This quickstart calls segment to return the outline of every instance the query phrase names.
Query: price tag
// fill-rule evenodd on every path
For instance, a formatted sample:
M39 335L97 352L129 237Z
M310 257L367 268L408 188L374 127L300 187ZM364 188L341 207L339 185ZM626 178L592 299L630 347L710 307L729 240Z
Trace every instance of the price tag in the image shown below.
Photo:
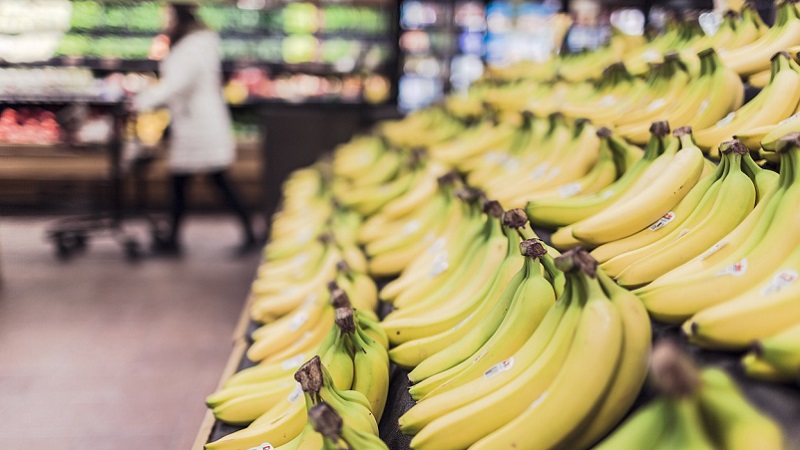
M662 228L668 224L673 221L676 216L674 212L670 211L663 216L655 222L648 228L652 231L656 231Z
M512 368L514 363L514 359L515 358L511 357L495 365L490 368L484 373L484 378L488 379L492 378L499 374Z
M748 268L748 262L746 258L745 258L721 270L716 273L717 276L723 276L728 275L737 276L741 276L745 274Z
M798 272L790 269L783 269L776 273L768 285L762 291L761 295L765 296L776 293L782 290L783 288L792 284L798 279Z

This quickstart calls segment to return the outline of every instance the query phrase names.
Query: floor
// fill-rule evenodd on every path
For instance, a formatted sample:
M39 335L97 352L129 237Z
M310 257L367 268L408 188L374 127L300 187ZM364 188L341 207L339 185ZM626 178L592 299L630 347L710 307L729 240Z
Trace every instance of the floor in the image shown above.
M239 234L232 220L208 217L189 217L185 238L187 249L182 259L148 258L136 264L126 262L119 248L108 239L93 240L88 251L67 262L59 262L42 235L51 218L5 218L0 221L0 430L0 449L52 448L57 449L173 450L190 448L205 412L204 397L214 390L231 349L231 336L259 257L257 252L239 260L230 256Z

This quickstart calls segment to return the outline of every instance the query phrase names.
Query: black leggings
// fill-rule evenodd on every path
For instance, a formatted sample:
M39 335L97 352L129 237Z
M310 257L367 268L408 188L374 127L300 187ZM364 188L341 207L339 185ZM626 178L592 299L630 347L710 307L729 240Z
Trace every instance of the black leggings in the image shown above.
M241 223L243 230L244 237L246 241L254 241L255 237L252 228L249 215L223 170L208 173L210 178L227 205L235 214ZM180 228L186 211L186 190L188 182L194 174L172 174L172 181L173 194L172 203L172 218L170 234L170 240L173 242L178 242L180 232Z

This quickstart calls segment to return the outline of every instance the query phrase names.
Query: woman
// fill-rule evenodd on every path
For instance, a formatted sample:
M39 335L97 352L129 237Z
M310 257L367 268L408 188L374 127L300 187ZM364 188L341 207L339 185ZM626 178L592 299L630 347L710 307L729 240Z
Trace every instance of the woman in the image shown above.
M225 172L235 159L235 143L232 135L230 115L222 96L221 85L219 42L217 35L206 28L198 18L194 5L182 2L166 5L167 21L166 30L170 43L170 52L160 63L160 82L139 94L134 101L134 110L146 111L165 106L169 107L172 117L169 163L173 192L171 229L167 237L155 237L155 250L171 253L180 252L180 229L186 208L186 190L188 181L195 175L207 174L241 222L243 234L242 252L256 248L256 240L248 214L227 178Z

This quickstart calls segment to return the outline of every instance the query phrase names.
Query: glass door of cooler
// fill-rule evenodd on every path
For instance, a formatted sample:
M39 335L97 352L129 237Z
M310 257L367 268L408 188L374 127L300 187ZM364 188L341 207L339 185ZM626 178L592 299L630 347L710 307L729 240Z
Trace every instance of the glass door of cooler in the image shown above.
M546 0L542 2L518 1L504 1L490 1L487 6L486 15L487 19L486 62L490 65L505 65L521 61L543 61L549 59L554 52L554 30L550 23L550 18L562 8L561 0Z
M486 28L484 3L477 1L458 1L406 0L400 5L400 30L399 47L401 52L398 103L401 110L412 110L431 104L452 90L464 90L483 73L484 40Z

